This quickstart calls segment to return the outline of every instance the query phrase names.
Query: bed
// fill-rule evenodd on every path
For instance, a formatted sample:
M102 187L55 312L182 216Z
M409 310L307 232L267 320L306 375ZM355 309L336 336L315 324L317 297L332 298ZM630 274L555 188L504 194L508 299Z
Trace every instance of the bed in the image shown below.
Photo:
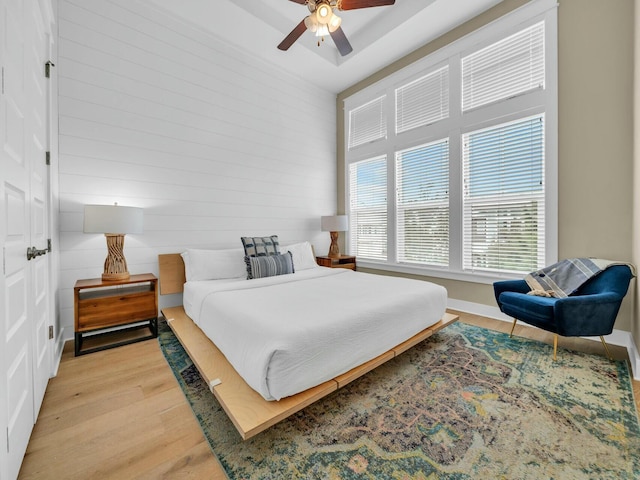
M243 438L249 438L406 350L458 318L446 312L446 289L428 282L382 276L318 266L298 255L297 264L302 267L294 273L247 280L235 263L227 275L242 275L229 278L202 278L193 274L193 257L171 254L159 256L161 295L183 291L183 306L162 309L163 315ZM185 258L192 277L185 283ZM197 268L204 268L206 262L196 261Z

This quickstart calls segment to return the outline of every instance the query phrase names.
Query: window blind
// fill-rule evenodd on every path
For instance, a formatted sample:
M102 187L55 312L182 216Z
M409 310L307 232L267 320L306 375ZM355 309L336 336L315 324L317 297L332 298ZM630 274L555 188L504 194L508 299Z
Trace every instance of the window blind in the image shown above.
M354 163L349 166L349 181L350 203L349 216L350 226L349 231L352 253L363 259L387 260L387 163L385 155L375 158Z
M543 89L545 80L544 35L544 23L540 22L515 34L467 56L462 59L462 110L466 111L489 103L508 98L536 89Z
M348 147L349 149L387 137L387 124L384 106L386 94L354 109L349 111L349 132Z
M422 126L428 125L449 116L449 67L445 66L401 87L396 90L396 132L401 133Z
M430 144L402 151L396 154L397 209L397 241L398 261L402 262L442 266L447 266L449 261L449 141L445 139Z
M544 144L544 115L530 118L463 135L463 177L464 187L463 210L463 267L468 270L515 272L529 272L544 266L545 227Z

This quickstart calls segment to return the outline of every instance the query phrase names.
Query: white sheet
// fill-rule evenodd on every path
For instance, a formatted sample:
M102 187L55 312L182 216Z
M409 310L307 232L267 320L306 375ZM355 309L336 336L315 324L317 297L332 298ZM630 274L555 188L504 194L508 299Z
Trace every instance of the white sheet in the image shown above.
M185 311L216 345L250 386L268 400L275 400L298 393L337 376L385 352L438 321L445 314L447 293L444 288L430 282L362 273L344 269L315 268L293 274L250 280L187 282L184 292Z

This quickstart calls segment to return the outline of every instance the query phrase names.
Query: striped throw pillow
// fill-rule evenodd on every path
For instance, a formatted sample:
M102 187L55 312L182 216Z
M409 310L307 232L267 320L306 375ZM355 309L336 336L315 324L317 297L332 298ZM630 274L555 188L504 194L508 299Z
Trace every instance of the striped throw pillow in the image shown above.
M291 252L287 252L283 254L255 257L249 256L245 256L245 261L247 265L247 270L248 274L247 279L254 279L282 275L287 274L291 274L295 272Z

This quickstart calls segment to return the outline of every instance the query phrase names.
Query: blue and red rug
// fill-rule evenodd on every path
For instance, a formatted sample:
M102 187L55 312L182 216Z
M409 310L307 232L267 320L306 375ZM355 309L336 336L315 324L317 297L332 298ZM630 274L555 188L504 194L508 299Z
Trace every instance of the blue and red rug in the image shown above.
M214 452L230 479L464 479L640 479L640 430L627 363L599 356L565 351L553 362L549 345L457 322L370 373L253 438L243 441L164 321L160 324L159 343Z

